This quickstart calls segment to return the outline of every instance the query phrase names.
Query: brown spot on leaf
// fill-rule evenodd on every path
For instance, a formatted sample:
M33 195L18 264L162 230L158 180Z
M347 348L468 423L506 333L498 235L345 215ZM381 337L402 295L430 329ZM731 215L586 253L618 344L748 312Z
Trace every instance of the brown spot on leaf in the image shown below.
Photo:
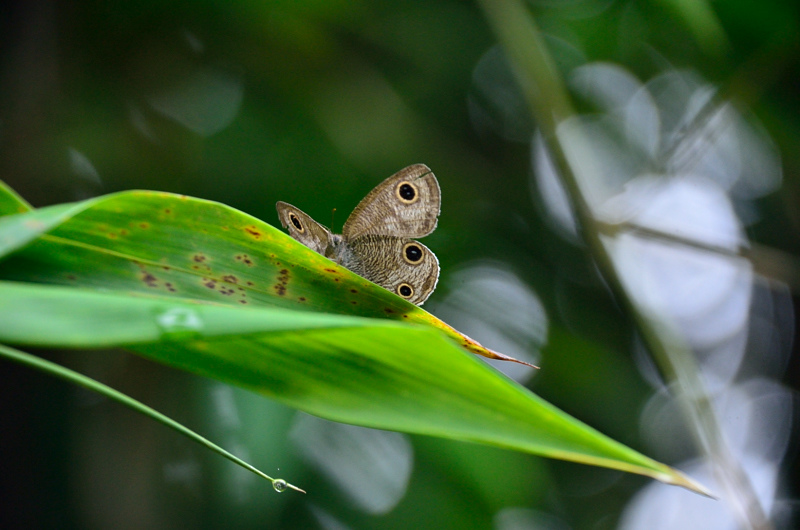
M216 287L216 282L212 280L207 280L203 285L210 289L215 289Z
M403 314L403 316L402 314L403 318L409 318L407 314Z
M358 293L359 292L355 289L350 289L350 292L354 294Z
M73 281L77 280L77 277L73 274L68 274L67 277L67 279Z
M336 274L339 272L335 269L329 268L325 268L324 271Z
M250 303L246 300L242 299L238 301L242 304L246 304Z
M168 215L171 215L172 214L172 210L168 208L166 209L164 209L164 213Z
M263 234L260 230L253 226L248 226L244 228L245 232L251 235L254 239L259 240L263 235Z
M125 229L121 229L120 231L120 235L123 236L124 236L128 235L128 231Z
M110 232L109 234L108 232L108 237L112 239L116 239L117 238L117 234Z
M254 287L254 283L251 281L247 281L246 283L247 285L252 287L253 285Z
M353 300L350 303L353 305L357 305L357 301Z
M151 273L144 271L143 271L141 275L141 277L142 281L148 285L148 287L152 287L153 288L157 287L157 280L155 276L154 277Z
M144 230L149 229L150 227L149 223L143 222L142 221L139 225L140 228Z
M304 297L300 297L297 299L301 302L305 302L306 300L306 298Z
M388 314L393 314L395 311L390 308L386 307L388 308L384 308L384 312Z
M282 269L277 279L277 283L273 286L279 296L284 296L286 292L286 287L289 281L289 275L287 269Z
M238 278L234 275L225 275L224 277L223 275L223 280L230 283L238 283Z
M174 287L172 283L168 282L166 284L165 282L165 287L171 292L176 292L176 288Z
M251 258L246 254L240 254L235 256L235 259L242 262L248 266L253 266L253 262Z
M195 254L192 259L196 262L198 263L202 263L206 261L207 258L208 257L202 254Z

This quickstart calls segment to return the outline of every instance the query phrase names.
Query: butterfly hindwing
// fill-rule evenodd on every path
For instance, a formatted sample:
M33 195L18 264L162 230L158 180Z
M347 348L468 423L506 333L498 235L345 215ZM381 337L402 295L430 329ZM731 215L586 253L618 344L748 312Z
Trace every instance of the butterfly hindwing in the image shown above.
M440 268L436 256L425 245L407 238L369 235L356 239L349 244L350 255L343 260L342 265L373 282L418 305L422 304L434 290L438 281Z

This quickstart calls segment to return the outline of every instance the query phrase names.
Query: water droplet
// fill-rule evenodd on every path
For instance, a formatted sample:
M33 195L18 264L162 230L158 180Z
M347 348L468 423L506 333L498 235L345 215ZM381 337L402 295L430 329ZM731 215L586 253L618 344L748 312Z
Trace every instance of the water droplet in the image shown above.
M273 487L275 491L280 493L281 492L285 491L287 487L287 484L285 480L281 479L275 479L273 482Z
M172 308L165 311L161 311L156 314L156 322L162 332L162 338L169 340L185 340L188 338L199 336L204 327L204 323L198 313L192 309L184 308Z

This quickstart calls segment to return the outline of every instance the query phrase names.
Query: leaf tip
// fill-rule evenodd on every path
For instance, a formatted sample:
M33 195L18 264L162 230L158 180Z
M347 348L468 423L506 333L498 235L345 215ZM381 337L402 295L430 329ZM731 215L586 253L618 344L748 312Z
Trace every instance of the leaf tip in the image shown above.
M485 347L473 339L463 334L461 334L463 338L463 346L468 350L473 353L492 359L513 362L534 368L535 369L541 369L537 366L532 364L490 349Z

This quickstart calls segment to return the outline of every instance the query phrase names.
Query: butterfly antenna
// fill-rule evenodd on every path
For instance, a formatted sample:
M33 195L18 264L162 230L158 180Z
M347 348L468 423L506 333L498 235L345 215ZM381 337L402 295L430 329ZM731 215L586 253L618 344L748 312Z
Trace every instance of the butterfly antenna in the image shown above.
M336 208L332 208L331 221L331 232L333 232L335 233L334 221L335 211L336 213Z

